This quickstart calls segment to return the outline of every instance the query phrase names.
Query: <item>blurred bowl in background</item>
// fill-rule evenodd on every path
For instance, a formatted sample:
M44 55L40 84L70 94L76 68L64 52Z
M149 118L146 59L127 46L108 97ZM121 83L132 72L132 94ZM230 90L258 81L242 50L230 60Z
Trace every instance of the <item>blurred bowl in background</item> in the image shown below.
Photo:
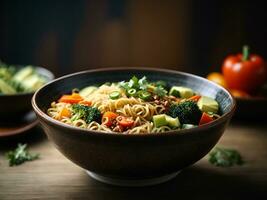
M31 101L32 95L33 97L34 92L24 92L26 93L8 94L0 94L0 106L1 104L0 111L0 118L1 122L10 121L15 121L21 118L29 112L32 111ZM46 78L48 82L54 79L54 74L50 71L42 67L33 67L36 69L37 73ZM23 66L16 66L16 68L21 68L25 66Z

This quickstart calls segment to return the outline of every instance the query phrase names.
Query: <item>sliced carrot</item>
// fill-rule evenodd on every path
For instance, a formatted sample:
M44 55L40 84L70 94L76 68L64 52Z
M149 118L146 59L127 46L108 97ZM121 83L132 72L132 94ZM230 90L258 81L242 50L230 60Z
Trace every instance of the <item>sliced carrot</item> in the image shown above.
M198 102L197 101L202 97L200 95L196 95L194 96L193 96L189 98L187 99L189 100Z
M92 104L92 102L87 100L82 100L84 101L81 101L78 103L86 106L91 106Z
M73 104L78 103L81 101L83 101L83 99L79 94L75 93L74 93L70 95L64 95L57 101L61 102Z
M209 115L204 112L203 113L200 120L199 125L202 125L210 122L213 121L213 118L209 116Z
M112 126L114 121L118 116L116 113L109 111L108 111L104 113L102 117L102 120L103 124L109 127Z
M65 106L59 113L56 119L60 120L64 117L70 117L71 115L70 109L69 111Z

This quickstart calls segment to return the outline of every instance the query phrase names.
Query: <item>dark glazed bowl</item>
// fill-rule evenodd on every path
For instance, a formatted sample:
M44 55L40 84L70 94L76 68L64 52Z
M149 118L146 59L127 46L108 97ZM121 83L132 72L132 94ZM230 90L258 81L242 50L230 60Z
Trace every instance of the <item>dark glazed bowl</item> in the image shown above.
M104 182L120 185L146 185L153 184L165 181L175 176L178 171L194 163L206 155L213 147L222 135L234 112L235 102L231 95L223 88L203 78L193 75L176 71L150 68L127 68L120 68L104 69L85 71L65 76L55 80L46 85L37 91L33 97L32 104L42 126L48 137L55 145L58 150L69 159L81 167L89 171L89 174L93 177ZM74 88L82 88L86 86L91 85L108 82L115 82L124 80L128 80L134 75L139 77L146 76L151 81L162 80L171 85L180 85L189 87L198 92L216 99L220 105L222 117L211 123L193 129L173 131L162 133L151 133L140 135L128 135L98 132L78 128L62 123L51 118L46 114L51 102L55 101L63 94L68 93Z
M32 110L31 101L34 92L30 92L28 93L21 93L9 95L1 95L0 93L0 106L1 104L0 111L0 120L2 121L9 120L13 120L25 115L27 113ZM51 72L44 68L40 67L36 67L37 72L45 77L50 81L54 78L54 76ZM18 66L18 68L22 67L23 66Z

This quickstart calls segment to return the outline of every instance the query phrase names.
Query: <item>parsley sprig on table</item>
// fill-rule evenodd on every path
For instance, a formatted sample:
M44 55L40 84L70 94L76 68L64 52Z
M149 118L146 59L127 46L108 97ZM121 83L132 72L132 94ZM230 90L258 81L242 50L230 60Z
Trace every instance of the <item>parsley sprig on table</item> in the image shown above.
M10 151L6 154L6 158L7 158L9 162L9 166L19 165L27 161L32 161L39 158L39 154L30 154L27 150L27 144L18 144L17 148L15 150L11 151Z
M229 167L235 165L241 165L245 162L242 159L242 158L238 151L231 149L223 148L219 147L215 147L209 154L209 162L214 165L216 166L225 167Z

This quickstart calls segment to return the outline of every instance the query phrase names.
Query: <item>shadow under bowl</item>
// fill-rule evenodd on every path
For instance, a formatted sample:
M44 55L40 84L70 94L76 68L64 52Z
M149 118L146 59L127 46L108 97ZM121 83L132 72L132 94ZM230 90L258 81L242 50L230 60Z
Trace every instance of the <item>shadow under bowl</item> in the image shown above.
M145 183L149 184L158 183L173 177L180 170L194 163L206 155L216 144L223 133L234 112L235 102L231 95L223 88L203 78L193 75L176 71L150 68L126 68L112 68L86 71L73 74L62 77L51 82L37 91L33 97L32 102L33 107L42 126L49 139L54 143L56 148L66 157L81 167L89 171L89 174L93 177L104 182L119 185L129 185L125 180L131 183L141 180L153 180ZM99 84L107 82L115 82L124 80L128 80L134 75L141 77L146 76L149 80L154 81L161 80L165 81L170 85L179 85L188 87L203 95L209 96L215 99L219 102L220 106L221 117L211 123L199 127L186 130L178 130L162 133L150 133L139 135L130 135L92 131L71 126L60 122L49 117L46 112L52 102L57 100L63 94L70 93L73 88L81 88L91 85ZM163 179L157 179L157 177L163 177Z

